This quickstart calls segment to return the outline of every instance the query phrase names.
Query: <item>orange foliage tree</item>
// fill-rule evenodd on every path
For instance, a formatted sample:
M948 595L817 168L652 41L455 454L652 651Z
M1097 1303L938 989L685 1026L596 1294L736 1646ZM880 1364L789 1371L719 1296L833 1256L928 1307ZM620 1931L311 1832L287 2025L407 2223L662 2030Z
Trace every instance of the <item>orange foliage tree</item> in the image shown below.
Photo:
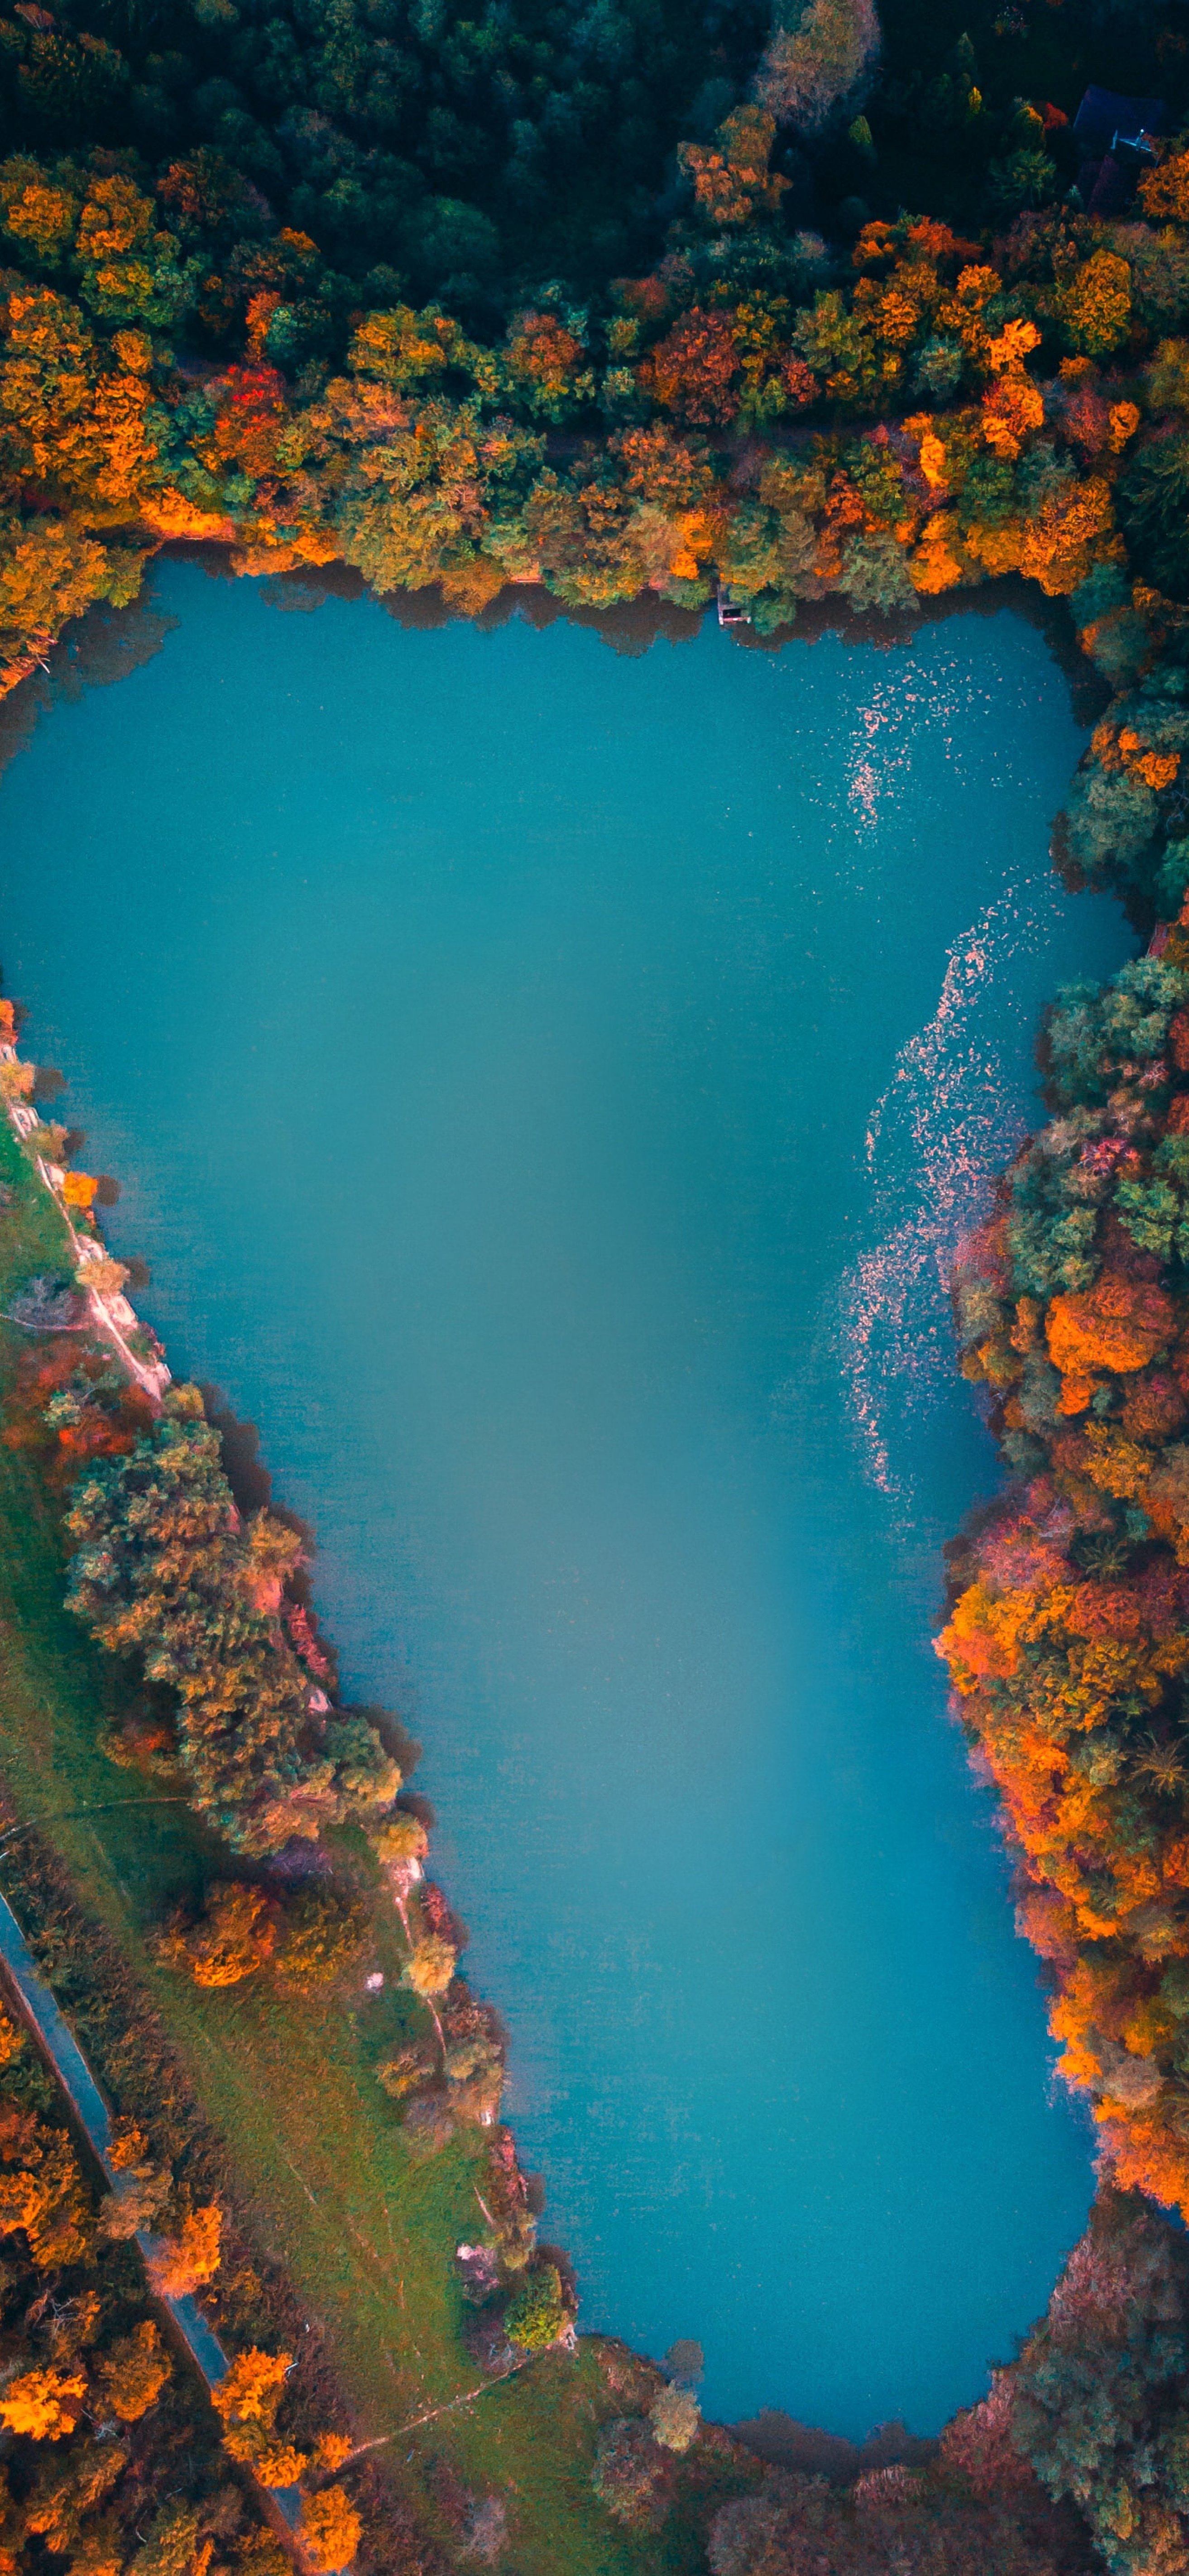
M185 2217L176 2237L164 2240L152 2260L151 2268L154 2285L164 2296L179 2297L188 2295L214 2277L219 2268L221 2257L222 2213L216 2204L207 2204L193 2210Z
M1181 1115L1189 985L1189 926L1103 988L1075 987L1058 1005L1048 1033L1057 1124L1024 1149L1002 1185L997 1213L963 1251L956 1290L966 1375L986 1385L1014 1483L955 1554L955 1601L938 1649L949 1665L961 1718L998 1793L1019 1872L1019 1925L1046 1959L1055 1987L1050 2017L1065 2077L1091 2095L1105 2167L1119 2185L1138 2188L1189 2216L1189 1765L1180 1716L1189 1669L1189 1319L1189 1230L1179 1231L1189 1172Z
M58 2441L74 2431L86 2399L88 2381L81 2371L46 2367L28 2371L9 2381L0 2398L0 2419L11 2434L26 2434L36 2440Z
M362 2533L362 2523L344 2488L336 2483L304 2498L299 2533L316 2568L328 2573L347 2568L355 2555Z

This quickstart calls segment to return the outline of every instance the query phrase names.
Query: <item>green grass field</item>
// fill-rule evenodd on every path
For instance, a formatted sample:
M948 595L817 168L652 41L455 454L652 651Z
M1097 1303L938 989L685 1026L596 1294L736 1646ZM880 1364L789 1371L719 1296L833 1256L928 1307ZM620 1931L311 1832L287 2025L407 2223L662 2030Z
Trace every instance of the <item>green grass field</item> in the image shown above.
M3 1782L16 1817L36 1822L40 1842L65 1868L79 1908L106 1928L165 2026L177 2063L220 2142L255 2244L280 2265L303 2312L318 2322L360 2440L378 2440L474 2388L479 2376L460 2339L462 2304L451 2261L456 2242L481 2232L479 2138L419 2163L402 2146L396 2113L371 2072L416 2008L394 1991L403 1953L395 1920L376 1920L386 1991L377 2001L286 2002L264 1986L205 1992L155 1964L148 1942L172 1904L210 1870L213 1846L184 1805L161 1803L172 1784L114 1766L99 1749L114 1673L63 1609L64 1561L55 1507L29 1458L0 1446L0 1672ZM590 2345L575 2360L553 2353L375 2454L397 2489L442 2542L441 2463L475 2491L500 2491L509 2500L509 2564L522 2576L617 2576L703 2567L696 2527L698 2491L738 2492L738 2478L710 2446L683 2481L683 2500L659 2535L626 2533L608 2518L590 2491L589 2472L598 2422L619 2411ZM3 1121L0 1125L0 1170L14 1195L0 1222L0 1309L20 1279L65 1266L62 1224ZM21 1916L20 1839L0 1853L0 1884ZM0 1324L0 1371L10 1375L23 1335Z

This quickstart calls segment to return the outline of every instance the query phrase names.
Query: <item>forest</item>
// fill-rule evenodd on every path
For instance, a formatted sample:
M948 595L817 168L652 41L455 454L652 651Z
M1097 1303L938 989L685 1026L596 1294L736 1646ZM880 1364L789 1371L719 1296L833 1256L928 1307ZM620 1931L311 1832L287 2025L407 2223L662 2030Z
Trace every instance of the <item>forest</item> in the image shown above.
M1109 986L1063 992L1043 1036L1048 1122L1016 1155L955 1282L963 1371L987 1404L1009 1481L954 1545L944 1652L976 1765L1000 1800L1022 1931L1040 1955L1064 2074L1094 2105L1101 2192L1042 2322L941 2442L843 2481L758 2461L699 2416L696 2351L653 2366L607 2351L574 2449L585 2515L625 2566L704 2567L721 2576L1176 2574L1189 2569L1189 1015L1189 11L1061 0L874 11L869 0L708 0L492 0L473 18L447 0L19 0L0 13L0 689L18 689L90 607L129 605L162 547L200 547L212 568L318 584L344 564L380 595L420 591L441 613L492 618L536 586L583 616L640 598L691 611L719 600L773 642L809 613L897 629L951 595L1014 578L1059 604L1091 676L1098 718L1054 841L1068 881L1115 887L1148 946ZM462 2171L483 2215L451 2281L461 2353L492 2380L551 2366L572 2348L576 2289L501 2122L504 2038L459 1968L465 1933L427 1873L427 1813L408 1783L416 1751L386 1713L339 1706L334 1652L313 1617L303 1536L288 1516L235 1489L225 1437L194 1387L151 1399L92 1323L134 1281L102 1249L102 1183L82 1172L6 1002L0 1032L4 1130L3 1455L59 1563L72 1622L111 1677L101 1754L131 1792L185 1809L196 1853L152 1918L152 1974L203 2008L310 2018L375 1986L384 1912L400 1931L367 2116L400 2142L415 2234L439 2176ZM125 2030L109 2038L140 2216L166 2224L178 2274L247 2319L225 2422L200 2429L128 2246L101 2207L28 2048L0 2032L2 2575L211 2576L277 2565L250 2483L307 2477L320 2562L419 2570L502 2560L506 2501L433 2463L423 2521L338 2481L351 2412L286 2394L294 2309L218 2257L231 2200L189 2145L191 2115L135 2108L126 2041L138 2007L113 1976ZM56 1970L90 1993L78 1929L29 1846L18 1887Z
M21 2L0 24L2 289L0 643L7 686L34 670L66 623L95 601L128 602L162 542L206 542L240 571L281 573L345 562L380 593L435 588L451 611L480 615L513 585L541 584L566 606L596 610L640 595L698 608L720 582L761 634L777 633L815 602L884 617L1014 572L1065 598L1112 686L1138 675L1189 579L1183 530L1189 483L1189 162L1179 133L1189 60L1176 11L1136 27L1061 0L1061 45L1022 11L928 36L890 20L883 42L866 0L820 0L767 31L742 10L555 13L530 32L502 2L480 24L391 0L265 14L210 0L181 14L130 0L94 28ZM1083 82L1142 75L1163 130L1147 157L1119 153L1078 108Z
M153 2164L145 2132L134 2119L119 2120L112 2137L118 2189L100 2193L75 2148L55 2085L17 2022L4 2012L0 2017L0 2217L4 2354L0 2399L4 2455L0 2486L0 2561L8 2576L30 2576L49 2562L80 2576L167 2576L200 2569L203 2576L283 2576L290 2562L260 2514L242 2469L249 2460L259 2484L279 2484L296 2456L272 2431L290 2359L247 2348L236 2358L213 2411L193 2371L164 2336L134 2237L152 2175L155 2209L180 2227L174 2253L200 2213L176 2216L173 2173ZM358 2539L359 2525L341 2488L326 2483L312 2503L306 2542L312 2567L337 2567ZM326 2436L327 2464L348 2447Z

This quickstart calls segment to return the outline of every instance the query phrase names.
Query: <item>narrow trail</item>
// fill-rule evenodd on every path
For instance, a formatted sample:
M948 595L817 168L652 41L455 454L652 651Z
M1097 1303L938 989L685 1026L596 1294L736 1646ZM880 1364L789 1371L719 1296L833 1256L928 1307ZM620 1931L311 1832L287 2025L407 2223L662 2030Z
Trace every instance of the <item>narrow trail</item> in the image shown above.
M157 1408L172 1376L163 1359L144 1363L131 1348L127 1335L141 1327L134 1310L121 1290L104 1294L97 1288L85 1289L89 1321L115 1349L124 1367ZM34 1165L42 1185L53 1200L67 1230L78 1272L85 1274L87 1266L105 1259L103 1243L76 1233L63 1192L64 1174L34 1151ZM35 1110L18 1098L7 1103L9 1121L25 1146L40 1124ZM12 1044L0 1046L0 1062L17 1064L18 1051Z

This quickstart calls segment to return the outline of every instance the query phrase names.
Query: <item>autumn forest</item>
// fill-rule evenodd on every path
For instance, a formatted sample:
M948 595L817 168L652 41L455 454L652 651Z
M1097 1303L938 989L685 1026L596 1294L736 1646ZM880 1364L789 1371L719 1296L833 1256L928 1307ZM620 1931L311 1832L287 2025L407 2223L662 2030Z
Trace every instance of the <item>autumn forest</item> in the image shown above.
M1189 16L1176 0L980 0L972 15L859 0L708 0L487 0L166 0L16 0L0 17L0 690L25 707L92 624L130 608L162 550L196 550L214 572L422 596L429 614L493 621L534 594L590 621L643 598L653 616L713 608L773 648L809 618L894 636L988 584L1040 599L1095 722L1053 839L1065 881L1118 893L1144 952L1110 983L1063 990L1040 1041L1047 1119L1006 1169L954 1280L961 1367L999 1442L1003 1486L952 1545L942 1654L978 1774L996 1793L1022 1934L1036 1952L1063 2076L1092 2109L1101 2178L1090 2226L1018 2357L940 2438L838 2473L770 2463L700 2416L696 2346L647 2363L607 2337L576 2344L577 2287L501 2119L506 2035L461 1971L465 1933L433 1878L414 1745L386 1711L339 1705L336 1657L315 1616L302 1529L245 1484L227 1430L197 1387L175 1384L102 1237L104 1187L54 1114L55 1080L20 1055L20 1004L0 1004L3 1463L17 1576L6 1600L5 1890L114 2110L121 2190L93 2170L34 2033L0 2013L0 2576L192 2576L504 2566L509 2495L530 2570L954 2576L1172 2576L1189 2569L1189 699ZM508 2432L387 2459L258 2219L253 2108L226 2088L208 2118L195 2069L223 2047L232 2011L259 2048L275 2135L325 2047L354 2155L389 2158L442 2403L506 2384ZM74 1775L128 1803L110 1883L34 1828L42 1747L72 1724ZM203 2387L160 2303L195 2297L231 2360ZM334 2056L345 2005L371 1987L384 2040L362 2070ZM161 1870L128 1815L168 1808Z

